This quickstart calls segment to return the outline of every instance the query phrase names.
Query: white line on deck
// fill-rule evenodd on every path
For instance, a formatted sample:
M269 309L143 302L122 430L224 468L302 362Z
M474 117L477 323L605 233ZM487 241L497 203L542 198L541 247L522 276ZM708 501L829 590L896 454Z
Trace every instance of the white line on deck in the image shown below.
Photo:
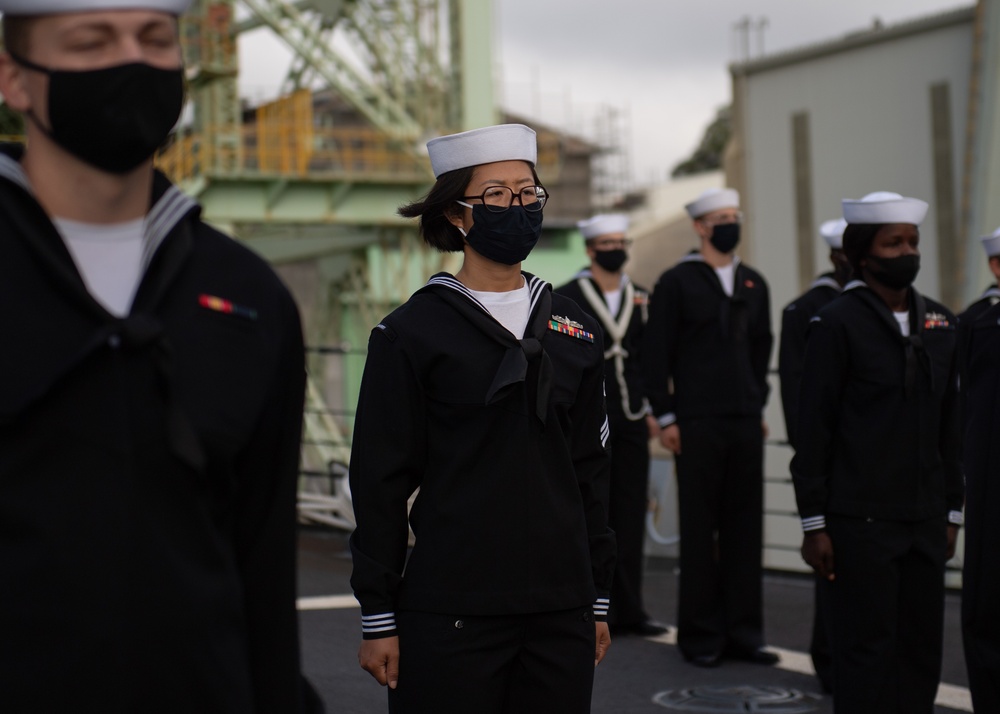
M361 607L353 595L334 595L332 596L308 597L298 598L297 605L299 610L348 609ZM973 712L970 692L967 688L941 683L939 687L935 703L958 711ZM809 654L776 647L768 647L781 656L781 662L775 667L788 671L813 676L815 672ZM663 635L646 638L651 641L667 645L676 645L676 628L671 626L668 632Z
M300 610L350 609L357 608L361 606L353 595L333 595L331 596L307 597L298 598L296 607Z

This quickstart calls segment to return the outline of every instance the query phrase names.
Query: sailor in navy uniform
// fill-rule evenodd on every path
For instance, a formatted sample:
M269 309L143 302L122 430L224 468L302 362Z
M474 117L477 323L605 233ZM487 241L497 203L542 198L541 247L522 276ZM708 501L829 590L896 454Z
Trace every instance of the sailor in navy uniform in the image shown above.
M782 403L788 442L794 450L796 442L795 429L797 422L799 392L808 326L811 319L819 310L838 296L849 278L850 270L842 249L842 236L847 222L841 218L825 221L820 227L820 235L829 248L829 257L834 269L817 277L806 292L783 309L779 349L779 371ZM816 673L825 691L832 692L832 668L830 646L829 618L823 616L826 599L825 581L817 577L815 587L814 618L810 652Z
M27 144L0 146L0 370L0 705L4 712L284 714L319 704L301 679L296 601L296 494L305 376L302 336L296 302L261 257L204 223L198 204L154 168L154 157L183 111L185 74L177 22L191 0L0 0L5 46L0 55L0 95L25 118Z
M996 279L996 283L988 287L978 299L970 305L958 316L960 323L973 323L980 316L1000 301L1000 229L996 229L992 235L984 236L980 239L987 257L989 269Z
M711 189L686 206L701 246L660 277L652 296L642 360L650 404L661 428L661 443L676 455L680 527L680 589L678 599L678 646L686 660L698 666L716 667L724 655L762 664L776 664L779 656L764 648L762 602L763 447L766 431L762 416L768 389L766 380L772 341L768 288L762 276L734 255L740 232L739 194L733 189Z
M1000 581L996 565L996 554L1000 539L1000 490L996 487L1000 464L997 436L1000 431L1000 291L994 286L960 316L960 341L963 357L961 380L964 409L963 463L965 470L967 496L963 567L962 624L965 656L974 711L990 712L1000 711ZM992 234L981 239L992 271L1000 279L1000 228Z
M362 608L361 666L389 688L389 709L394 712L589 712L594 670L610 643L606 619L615 557L614 535L606 525L610 468L601 331L597 321L541 279L521 271L520 264L539 238L546 194L535 173L536 133L524 125L499 125L430 140L428 150L437 181L425 199L399 209L402 216L419 217L422 238L435 248L465 252L458 274L439 273L372 331L358 405L349 475L358 527L351 538L354 567L351 583ZM407 560L407 498L420 488L409 518L416 544Z
M929 208L924 201L880 191L858 200L844 200L844 249L857 279L811 321L800 398L797 451L792 462L792 475L804 532L802 555L821 577L828 579L834 632L835 711L839 714L932 714L942 659L945 561L953 554L963 503L963 482L959 456L959 438L956 319L944 306L918 293L911 285L919 269L918 226Z
M642 589L643 550L645 539L645 523L648 507L649 439L651 433L658 436L659 428L651 416L645 396L639 359L648 312L649 294L634 284L623 269L631 242L627 237L628 217L622 214L601 214L578 223L592 264L554 292L567 296L598 319L603 329L606 397L610 422L612 461L609 525L616 534L617 558L608 622L614 634L662 635L668 630L665 626L650 619L643 606Z

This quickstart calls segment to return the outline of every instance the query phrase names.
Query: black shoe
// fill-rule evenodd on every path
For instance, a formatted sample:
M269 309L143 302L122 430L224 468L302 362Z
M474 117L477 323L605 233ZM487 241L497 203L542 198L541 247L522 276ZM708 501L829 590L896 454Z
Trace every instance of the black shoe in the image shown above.
M639 636L650 637L663 635L669 632L669 627L657 621L648 619L631 626L630 631Z
M713 668L718 667L721 663L722 657L720 653L712 653L708 654L691 656L685 655L685 660L693 665L704 668Z
M726 651L726 656L729 658L761 665L772 666L780 662L780 656L762 647L752 650L732 648Z
M667 626L654 620L648 619L637 623L627 624L613 623L609 627L612 636L621 636L636 635L646 637L656 636L666 634L671 629Z

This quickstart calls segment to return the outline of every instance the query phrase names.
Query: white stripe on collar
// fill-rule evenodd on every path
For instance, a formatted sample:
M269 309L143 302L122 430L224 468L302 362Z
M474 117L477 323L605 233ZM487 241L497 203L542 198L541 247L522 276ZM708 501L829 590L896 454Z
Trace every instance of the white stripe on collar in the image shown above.
M453 276L445 274L432 277L428 280L427 285L439 285L456 291L463 295L488 315L492 316L488 309L482 304L468 288ZM522 273L526 280L530 298L528 316L534 313L538 301L548 284L541 278L532 275L529 281L526 275Z
M810 285L810 289L820 287L829 287L841 292L841 286L836 280L829 276L820 276Z
M991 298L1000 298L1000 287L993 286L984 291L985 292L981 295L980 300Z
M26 175L20 163L6 154L0 153L0 177L5 178L10 181L17 184L24 190L33 195L34 193Z
M695 251L684 256L679 262L702 262L707 264L701 252ZM734 269L740 265L741 261L739 255L734 255L732 265Z
M198 206L195 200L182 192L179 188L171 184L167 190L150 210L146 217L146 232L142 266L145 271L157 250L169 234L185 215Z
M851 280L844 286L843 291L844 292L855 289L864 288L868 288L868 285L864 281L860 280Z

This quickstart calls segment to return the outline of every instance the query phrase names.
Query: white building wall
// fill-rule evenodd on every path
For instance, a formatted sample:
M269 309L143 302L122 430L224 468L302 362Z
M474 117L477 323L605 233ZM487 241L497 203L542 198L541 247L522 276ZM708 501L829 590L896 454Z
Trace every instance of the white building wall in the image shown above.
M747 78L744 100L746 115L747 218L754 243L754 260L771 283L775 320L779 319L782 306L798 295L792 129L792 116L801 111L809 115L814 217L817 223L839 216L841 198L857 198L874 190L889 190L930 201L931 209L921 229L922 268L916 287L931 297L939 294L930 93L931 85L946 82L950 87L954 192L956 202L960 198L973 27L969 22L751 74ZM829 269L828 255L817 234L815 272Z

